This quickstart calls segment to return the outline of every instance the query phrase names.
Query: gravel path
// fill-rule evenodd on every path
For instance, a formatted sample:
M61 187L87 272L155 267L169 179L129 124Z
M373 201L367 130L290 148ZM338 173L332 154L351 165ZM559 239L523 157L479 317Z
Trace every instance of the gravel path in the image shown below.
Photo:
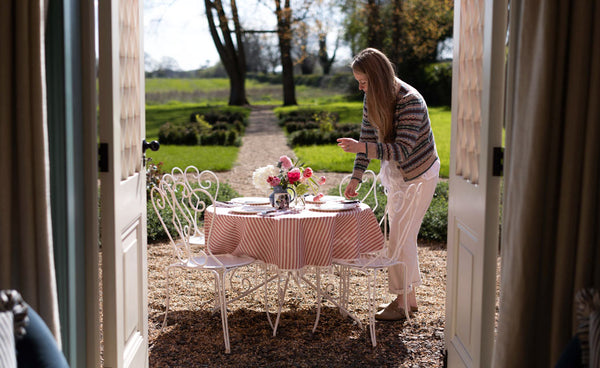
M287 145L285 135L277 123L277 119L273 111L273 106L253 106L249 119L250 123L246 130L238 156L238 160L231 171L217 173L221 181L227 182L239 193L244 196L265 196L269 194L254 187L252 183L252 174L256 168L276 163L283 154L295 159L294 151ZM328 173L316 172L318 176L323 175L327 176L327 182L322 187L322 192L326 193L331 187L337 187L340 181L347 173Z
M224 354L220 315L211 311L214 299L213 280L192 272L176 271L171 274L171 304L167 327L161 329L164 316L166 275L165 270L172 259L172 249L169 243L157 243L148 245L148 287L149 367L439 367L443 366L446 250L443 244L421 244L418 249L423 284L417 291L419 310L410 321L377 322L377 347L372 347L367 329L361 329L329 303L324 303L321 318L316 333L311 332L316 314L314 293L291 281L287 292L277 336L273 337L271 329L264 312L264 295L259 292L228 305L230 338L232 346L231 354ZM264 196L268 194L256 189L252 183L252 173L258 167L276 163L281 155L293 156L293 152L288 146L271 107L254 106L250 116L250 123L243 138L237 162L231 171L217 173L222 182L227 182L243 196ZM351 310L358 318L367 324L367 281L358 276L354 280L349 298ZM316 173L327 177L327 183L321 189L325 194L330 187L336 187L345 173ZM253 269L242 269L236 273L238 279L256 279L257 275ZM387 294L386 274L376 286L381 298ZM332 284L322 281L324 285L338 285L334 277ZM277 292L272 288L269 294L274 299Z

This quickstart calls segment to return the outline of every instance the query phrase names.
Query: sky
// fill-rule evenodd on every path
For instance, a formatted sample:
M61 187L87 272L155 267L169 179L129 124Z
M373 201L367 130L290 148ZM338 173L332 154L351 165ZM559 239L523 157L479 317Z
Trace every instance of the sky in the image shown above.
M203 66L212 65L218 61L218 54L208 30L208 26L204 10L204 4L202 0L175 0L168 2L161 2L165 5L149 1L145 2L144 15L144 49L154 60L159 61L164 57L171 57L175 59L182 70L188 70L197 69Z
M144 0L144 50L155 62L160 62L163 57L171 57L177 61L181 70L192 70L216 64L220 60L208 28L203 0ZM263 4L271 4L273 1L237 0L238 10L242 24L246 29L261 30L274 30L276 26L276 19L272 9ZM341 45L336 57L337 61L350 57L349 48ZM334 42L336 31L333 27L327 41Z
M204 0L146 0L144 7L144 46L145 52L158 62L164 57L171 57L175 59L182 70L191 70L215 64L220 60L209 31L205 13ZM275 21L273 14L264 6L256 5L256 1L238 1L238 11L241 17L246 14L253 14L252 19L260 20L252 24L247 21L243 24L247 27L261 27L261 29L273 29Z

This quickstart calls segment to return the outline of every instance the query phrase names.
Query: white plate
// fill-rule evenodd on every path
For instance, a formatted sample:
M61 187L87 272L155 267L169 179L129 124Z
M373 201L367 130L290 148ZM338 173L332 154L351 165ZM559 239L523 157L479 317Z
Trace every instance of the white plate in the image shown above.
M306 199L306 203L317 204L325 203L330 202L343 201L345 197L338 196L334 196L326 195L321 198L319 202L314 200L314 196L307 196Z
M267 205L271 204L269 198L263 197L237 197L239 198L235 198L231 199L231 202L244 204L247 205L258 206Z
M232 208L229 212L229 213L238 214L257 214L264 211L273 210L273 206L261 206L251 205L247 205L239 208Z
M330 203L325 203L322 205L315 207L311 207L310 210L320 212L335 212L352 210L358 207L360 203L352 203L346 204L338 202L328 202Z

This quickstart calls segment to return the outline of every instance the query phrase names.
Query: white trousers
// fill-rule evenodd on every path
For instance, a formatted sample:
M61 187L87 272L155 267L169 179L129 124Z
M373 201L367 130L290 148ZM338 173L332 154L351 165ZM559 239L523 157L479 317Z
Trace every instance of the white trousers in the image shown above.
M399 259L406 264L408 290L404 291L403 269L402 265L391 266L388 270L388 281L390 294L399 294L408 293L421 284L417 247L417 237L425 214L432 200L439 178L440 161L438 159L423 175L408 182L404 181L401 173L394 163L390 164L389 161L381 161L381 182L388 191L388 209L390 250L394 251L397 247L401 247ZM417 207L415 216L412 220L402 219L399 213L393 209L399 208L401 204L396 202L403 196L393 196L392 193L405 192L409 185L422 183L422 192L418 202L414 202ZM399 232L408 230L409 233L404 244L398 244Z

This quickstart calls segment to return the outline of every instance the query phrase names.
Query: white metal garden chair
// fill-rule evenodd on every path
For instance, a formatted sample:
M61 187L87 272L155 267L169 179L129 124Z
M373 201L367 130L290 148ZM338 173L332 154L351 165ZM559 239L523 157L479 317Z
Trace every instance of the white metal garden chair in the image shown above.
M361 203L365 201L369 196L373 196L375 205L372 208L373 212L378 206L377 190L377 185L378 175L374 171L370 170L366 170L363 174L363 182L359 184L359 185L356 191L359 191L363 184L369 184L369 190L361 197L359 199ZM340 196L344 197L344 190L351 180L353 174L348 174L340 180L339 188L339 192Z
M172 177L182 178L183 182L190 190L193 188L201 188L214 193L213 196L214 201L218 201L218 198L220 186L219 178L214 172L207 170L200 171L197 167L190 165L183 170L178 167L174 167L171 172ZM190 237L190 244L199 245L205 244L205 235L200 226L198 226L199 222L196 218L194 222L195 225L194 232Z
M169 291L169 274L172 269L177 268L213 273L216 298L216 309L220 310L226 352L230 353L229 331L227 317L227 307L228 299L226 293L225 281L231 273L241 267L249 265L255 261L253 258L245 256L235 256L231 254L212 254L207 245L197 250L192 249L190 239L194 234L201 216L214 201L212 194L204 188L191 188L182 177L165 174L157 187L153 187L151 191L151 201L159 219L168 236L173 249L174 260L166 269L166 307L162 329L166 326L170 298ZM210 244L211 229L205 229L206 239L205 244ZM245 291L232 301L249 294L255 289ZM216 206L211 207L216 211Z
M387 228L387 219L389 211L394 211L396 216L401 216L400 222L412 224L415 219L416 211L415 203L419 200L422 193L422 183L409 185L405 192L397 192L388 194L388 204L380 224L384 225L384 239L386 239L383 250L372 253L361 254L357 259L334 259L334 264L340 266L340 304L347 310L350 282L350 269L367 275L368 291L368 317L371 340L373 347L376 347L375 317L377 297L376 292L377 273L391 266L402 265L404 272L403 278L404 282L403 306L407 320L409 320L407 293L408 284L405 264L400 258L402 246L391 249ZM410 229L410 225L397 233L397 238L392 240L397 244L402 245L406 243ZM390 208L389 204L392 198L401 205L395 208Z

